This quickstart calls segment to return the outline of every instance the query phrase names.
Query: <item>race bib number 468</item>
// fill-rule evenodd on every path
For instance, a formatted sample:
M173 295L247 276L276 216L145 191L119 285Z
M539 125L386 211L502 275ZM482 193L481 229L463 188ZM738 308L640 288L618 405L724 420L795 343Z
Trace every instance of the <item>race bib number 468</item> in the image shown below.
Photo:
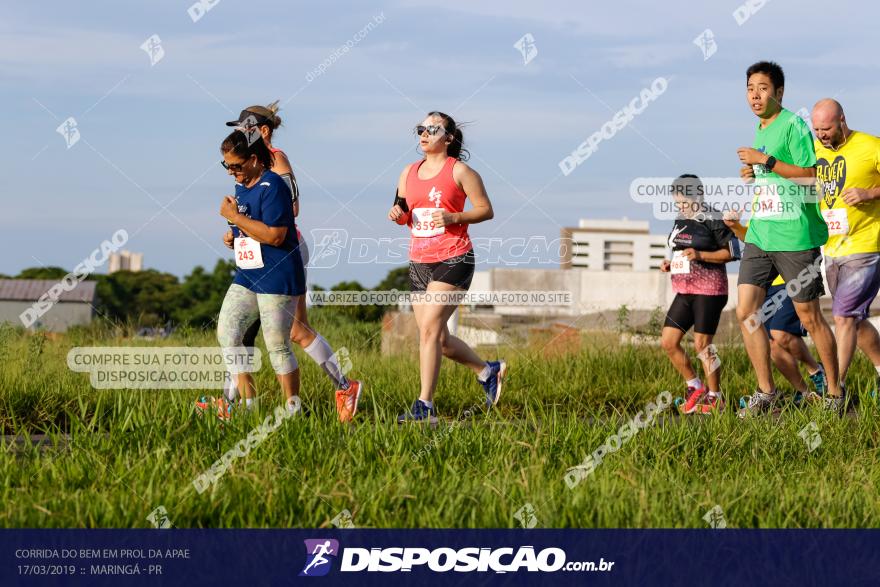
M673 256L670 265L670 270L671 274L690 274L690 260L683 255L683 251L673 251Z
M415 208L412 212L412 223L411 234L415 237L431 237L445 233L445 226L437 226L433 218L433 213L438 211L442 212L444 208Z

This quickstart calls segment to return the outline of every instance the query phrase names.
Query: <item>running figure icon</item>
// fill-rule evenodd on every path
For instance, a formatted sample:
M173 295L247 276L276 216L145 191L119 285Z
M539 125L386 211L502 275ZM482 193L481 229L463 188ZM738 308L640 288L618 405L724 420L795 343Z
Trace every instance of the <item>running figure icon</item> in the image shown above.
M336 551L331 545L331 540L326 540L317 544L310 554L312 555L312 559L303 570L302 575L308 575L310 570L330 562L330 559L326 558L325 555L331 555L336 556ZM326 574L327 570L322 568L323 573L320 573L321 575Z

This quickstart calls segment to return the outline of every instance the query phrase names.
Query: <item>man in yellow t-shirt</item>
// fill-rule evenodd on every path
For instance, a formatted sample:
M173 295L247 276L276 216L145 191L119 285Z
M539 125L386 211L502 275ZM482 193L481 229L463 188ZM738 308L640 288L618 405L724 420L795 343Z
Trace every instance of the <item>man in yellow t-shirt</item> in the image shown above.
M832 99L822 99L814 107L812 116L817 162L817 194L820 199L820 210L828 227L829 237L824 249L826 274L833 301L832 311L836 327L840 378L843 382L856 348L862 349L875 366L880 380L880 335L867 319L870 306L880 289L880 138L849 129L841 104Z

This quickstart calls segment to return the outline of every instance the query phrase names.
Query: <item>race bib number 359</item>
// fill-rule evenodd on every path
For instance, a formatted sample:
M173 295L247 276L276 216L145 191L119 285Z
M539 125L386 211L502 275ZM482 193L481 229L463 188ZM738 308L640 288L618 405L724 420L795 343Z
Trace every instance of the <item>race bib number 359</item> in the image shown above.
M434 212L443 211L443 208L414 208L412 212L412 223L411 234L415 237L431 237L445 233L445 226L437 226L432 217Z
M249 237L239 237L234 240L234 249L236 264L240 269L255 269L262 268L264 264L262 256L260 243Z

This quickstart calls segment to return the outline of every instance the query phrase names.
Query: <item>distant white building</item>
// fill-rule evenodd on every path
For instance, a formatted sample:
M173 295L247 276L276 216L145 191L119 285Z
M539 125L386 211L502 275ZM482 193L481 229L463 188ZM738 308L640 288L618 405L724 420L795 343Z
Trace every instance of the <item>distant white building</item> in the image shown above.
M656 270L666 255L667 235L650 234L648 221L632 221L625 218L619 220L599 220L581 219L577 227L562 228L561 233L563 254L560 261L562 269L587 269L593 271L647 271Z
M113 273L117 271L125 271L138 272L143 269L143 253L133 253L126 250L122 250L117 253L112 253L109 258L108 267L108 273Z

